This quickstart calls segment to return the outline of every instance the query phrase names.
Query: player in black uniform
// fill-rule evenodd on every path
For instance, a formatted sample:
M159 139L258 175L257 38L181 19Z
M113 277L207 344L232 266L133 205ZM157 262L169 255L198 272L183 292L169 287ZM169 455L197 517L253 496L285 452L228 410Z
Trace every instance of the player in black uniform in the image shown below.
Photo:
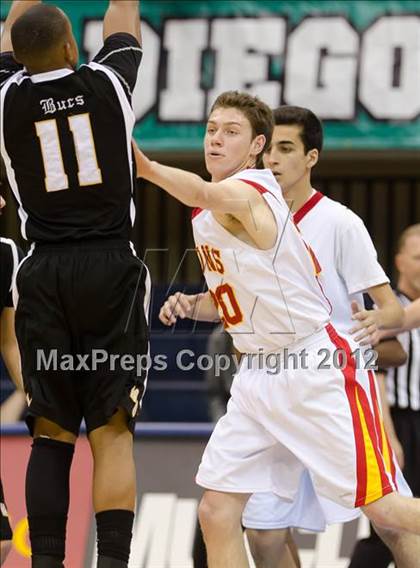
M146 383L144 373L136 371L135 359L148 351L147 309L149 281L146 267L135 255L129 241L134 212L132 196L134 178L131 141L135 119L130 103L141 58L139 0L111 1L104 18L104 45L92 62L77 69L78 53L70 22L60 9L31 0L14 1L4 26L0 72L1 86L1 149L10 185L18 203L22 234L32 243L28 257L21 263L15 283L19 297L16 312L16 330L22 356L24 382L29 402L28 425L34 440L27 471L26 495L33 568L62 567L65 554L65 536L69 497L69 474L79 426L84 417L94 460L93 497L98 533L98 568L127 567L129 556L136 488L132 433Z
M13 306L12 291L12 284L13 278L23 254L13 241L9 239L0 238L0 349L3 360L17 389L22 391L23 389L20 365L20 359L14 327L15 314ZM0 565L3 563L11 547L12 531L10 525L4 496L2 483L0 478ZM5 205L5 201L0 194L0 213Z

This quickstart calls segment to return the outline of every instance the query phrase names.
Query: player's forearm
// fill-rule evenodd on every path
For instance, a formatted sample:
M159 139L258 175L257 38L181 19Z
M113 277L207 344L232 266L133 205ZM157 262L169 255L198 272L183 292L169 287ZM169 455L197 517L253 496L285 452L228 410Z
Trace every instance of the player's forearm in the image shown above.
M404 318L404 311L402 307L397 300L393 301L393 300L381 306L378 306L377 315L378 327L381 329L388 329L399 328L403 324Z
M19 391L14 391L1 406L0 411L0 420L1 424L6 424L13 423L19 420L26 405L26 401L24 393Z
M420 297L404 308L404 320L401 328L389 329L381 331L380 336L382 339L392 337L400 333L407 331L420 327Z
M0 52L12 51L12 45L11 40L10 31L15 21L27 11L35 5L40 4L42 0L14 0L9 11L8 15L4 24L3 32L1 38Z
M20 354L17 343L16 341L10 341L6 342L2 342L1 349L1 354L4 362L8 371L10 377L15 385L17 389L23 392L23 383L21 369L21 365Z
M378 355L377 361L377 365L381 368L386 369L392 367L397 367L402 365L406 362L407 358L407 354L398 340L394 339L388 339L390 340L382 341L377 344L374 348Z
M414 301L409 305L405 307L404 311L404 315L403 330L406 331L413 329L420 326L420 297Z
M109 5L104 17L103 28L103 39L105 39L114 33L122 32L129 33L135 37L141 45L140 16L140 4L139 0L110 0Z
M197 207L206 208L207 204L208 185L199 175L176 168L160 164L156 162L150 162L150 168L141 176L149 181L162 188L168 193L189 207Z

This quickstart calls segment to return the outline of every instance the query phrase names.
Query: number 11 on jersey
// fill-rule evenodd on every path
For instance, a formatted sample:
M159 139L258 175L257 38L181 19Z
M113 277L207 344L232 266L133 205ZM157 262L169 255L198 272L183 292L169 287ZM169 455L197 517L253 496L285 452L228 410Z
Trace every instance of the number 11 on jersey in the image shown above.
M96 185L102 183L102 175L98 165L89 112L68 117L69 128L72 133L78 166L78 180L80 186ZM64 190L69 188L68 179L64 166L56 119L52 119L35 122L36 132L39 138L45 173L45 186L47 192Z

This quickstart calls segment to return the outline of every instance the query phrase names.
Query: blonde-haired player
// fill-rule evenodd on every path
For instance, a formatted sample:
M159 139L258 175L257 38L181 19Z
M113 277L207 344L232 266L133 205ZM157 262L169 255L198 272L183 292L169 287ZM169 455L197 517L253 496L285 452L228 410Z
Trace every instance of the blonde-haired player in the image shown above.
M382 526L419 533L420 501L398 495L396 479L387 474L378 438L374 431L375 417L369 406L369 379L365 370L357 367L351 353L357 345L350 339L340 337L329 322L329 307L315 274L316 262L290 218L290 211L270 170L255 168L271 138L273 125L271 110L258 99L242 93L228 92L219 96L211 109L205 136L205 160L213 182L206 182L197 175L151 161L136 147L135 154L139 175L161 187L187 205L199 208L193 220L194 236L210 292L197 296L178 294L167 301L161 311L161 319L170 326L178 317L213 320L220 316L239 351L248 354L234 380L226 415L219 420L204 453L196 479L206 489L199 508L199 516L206 544L209 568L241 568L248 565L241 529L242 512L252 492L272 491L291 499L296 494L301 473L306 468L310 471L316 491L349 508L362 506L371 520ZM337 355L343 369L321 369L318 355L321 349ZM395 311L386 326L401 325L402 310L396 301ZM290 353L305 360L293 368L285 368L285 358ZM282 363L278 373L273 372L270 355ZM368 463L370 472L368 486L363 466Z

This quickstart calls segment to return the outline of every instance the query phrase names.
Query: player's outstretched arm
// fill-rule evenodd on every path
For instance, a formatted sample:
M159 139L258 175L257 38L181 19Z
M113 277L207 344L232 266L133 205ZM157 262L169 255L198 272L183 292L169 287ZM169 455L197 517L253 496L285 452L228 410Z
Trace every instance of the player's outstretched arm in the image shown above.
M2 311L0 319L0 351L10 376L17 389L23 392L23 383L21 371L21 363L20 354L15 333L15 310L11 307L5 307Z
M111 35L115 33L122 32L128 33L134 36L141 45L140 18L140 4L139 0L110 0L109 5L104 17L103 26L103 37L104 41Z
M416 328L420 327L420 297L404 308L404 318L403 327L400 329L403 331L409 331Z
M0 52L6 52L13 51L11 39L11 29L15 21L33 6L41 3L41 0L14 0L9 11L8 15L4 24L3 32L1 36L1 41Z
M419 298L404 308L404 320L402 325L399 329L383 330L379 331L379 338L382 339L392 337L397 334L412 330L420 327L420 298Z
M159 315L160 321L165 325L170 326L176 323L178 317L182 319L187 318L202 321L214 322L219 320L219 315L216 307L211 297L210 292L202 293L195 295L189 295L178 292L173 295L169 296L161 308Z
M253 204L261 200L259 193L244 182L239 180L229 180L217 182L207 182L195 174L178 168L170 167L148 159L146 155L141 151L133 140L133 146L137 169L137 175L155 184L189 207L198 207L223 213L240 214L249 211Z
M402 307L392 290L389 284L380 284L367 290L377 307L377 309L370 310L360 309L356 302L352 302L353 319L357 322L350 332L354 337L356 341L363 345L370 343L378 343L378 329L389 329L398 328L403 324L404 312Z

